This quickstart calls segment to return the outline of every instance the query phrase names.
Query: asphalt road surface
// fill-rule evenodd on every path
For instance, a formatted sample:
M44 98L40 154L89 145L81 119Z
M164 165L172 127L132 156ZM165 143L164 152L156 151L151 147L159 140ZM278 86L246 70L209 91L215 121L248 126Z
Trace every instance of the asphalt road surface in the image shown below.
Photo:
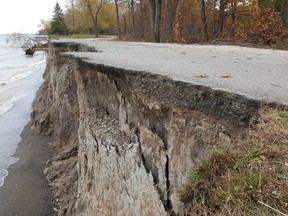
M144 71L158 74L170 77L174 80L209 86L214 89L219 89L244 95L250 98L276 102L288 104L288 51L231 46L213 45L190 45L168 44L160 44L140 42L121 42L113 40L103 39L90 39L72 40L64 39L60 41L72 41L81 43L96 47L100 52L87 53L81 52L73 53L75 56L87 58L87 60L95 63L138 71Z

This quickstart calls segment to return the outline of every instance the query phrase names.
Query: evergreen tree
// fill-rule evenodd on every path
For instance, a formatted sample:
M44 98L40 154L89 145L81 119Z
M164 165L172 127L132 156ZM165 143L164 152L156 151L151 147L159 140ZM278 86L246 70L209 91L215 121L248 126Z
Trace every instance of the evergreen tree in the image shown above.
M53 16L51 23L50 30L49 29L49 34L66 35L68 34L68 32L64 19L64 15L62 10L59 4L57 2L56 4L53 13L54 13Z

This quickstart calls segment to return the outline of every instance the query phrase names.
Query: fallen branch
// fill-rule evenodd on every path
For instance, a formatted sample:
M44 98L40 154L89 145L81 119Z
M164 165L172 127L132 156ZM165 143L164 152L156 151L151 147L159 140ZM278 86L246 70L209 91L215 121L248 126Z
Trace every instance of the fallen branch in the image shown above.
M42 39L42 42L40 37L40 39L36 39L26 34L18 33L14 33L10 35L6 40L7 44L9 42L14 44L19 43L22 45L20 46L27 55L33 55L36 50L38 49L39 51L42 47L46 47L48 41L46 37L44 41Z

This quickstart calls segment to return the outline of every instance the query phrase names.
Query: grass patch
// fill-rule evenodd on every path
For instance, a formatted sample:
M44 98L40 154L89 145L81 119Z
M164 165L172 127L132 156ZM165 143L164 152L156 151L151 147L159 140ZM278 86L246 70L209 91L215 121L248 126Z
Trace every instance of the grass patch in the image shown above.
M247 140L241 141L235 146L224 146L216 148L207 160L202 161L192 173L191 181L183 188L180 198L185 207L185 215L265 215L288 215L288 112L275 110L261 112L259 121L250 132Z

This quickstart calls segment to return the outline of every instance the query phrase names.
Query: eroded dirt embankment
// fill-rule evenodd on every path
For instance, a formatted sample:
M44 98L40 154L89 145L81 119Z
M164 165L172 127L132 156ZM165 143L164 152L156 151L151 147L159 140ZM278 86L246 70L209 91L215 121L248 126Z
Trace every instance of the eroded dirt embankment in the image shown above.
M96 51L98 50L74 43L59 43L55 42L50 44L47 67L42 92L32 113L33 126L37 129L39 133L53 135L54 140L51 146L58 154L49 162L45 172L60 206L59 215L164 215L168 212L175 215L181 211L182 205L179 199L179 191L189 178L193 167L198 160L208 155L214 147L220 144L233 145L236 140L244 137L253 117L257 115L261 103L242 96L188 83L174 81L169 78L145 72L131 71L92 63L69 54L58 54L64 51Z

